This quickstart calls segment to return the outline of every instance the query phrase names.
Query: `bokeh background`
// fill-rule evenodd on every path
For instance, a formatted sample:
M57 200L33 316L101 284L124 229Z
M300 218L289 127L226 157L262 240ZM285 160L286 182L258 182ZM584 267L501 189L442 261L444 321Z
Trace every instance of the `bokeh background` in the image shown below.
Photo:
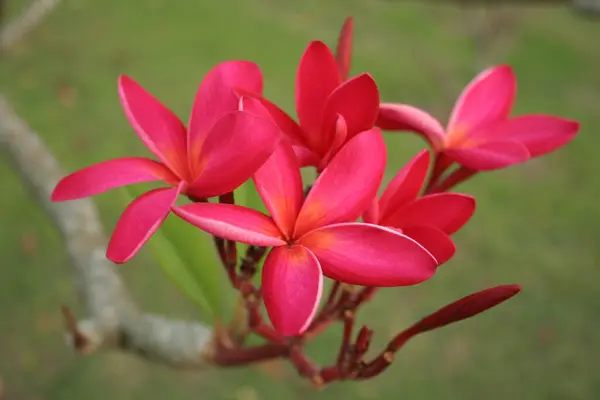
M335 384L317 393L284 362L272 362L241 369L182 372L111 351L79 357L65 346L60 304L78 304L61 239L1 155L0 260L0 382L6 400L155 399L232 399L241 400L323 398L382 399L600 399L600 307L598 261L600 164L600 21L573 14L567 7L515 5L491 8L383 0L255 0L183 1L151 0L121 1L64 0L31 34L11 48L0 62L0 86L20 115L40 134L68 171L112 157L147 154L129 127L118 102L116 80L120 73L130 74L186 120L198 82L215 63L228 59L250 59L260 64L266 78L266 95L293 111L293 81L298 60L309 40L321 39L333 47L345 16L355 15L354 73L370 71L378 82L384 100L415 103L444 120L461 88L484 66L506 62L514 66L520 85L515 113L552 113L582 121L582 132L571 144L554 154L507 170L481 175L459 188L478 197L478 209L471 223L456 236L458 255L430 281L413 288L387 289L363 309L360 319L376 330L376 349L394 334L423 315L461 296L495 284L520 283L525 288L519 296L480 317L416 338L399 355L394 365L384 374L367 382ZM132 262L120 268L139 303L148 310L189 318L202 318L196 308L177 292L154 262L146 248ZM411 134L388 134L390 153L388 179L425 144ZM95 197L107 230L111 230L124 206L123 197L114 192ZM333 359L339 331L334 329L309 348L317 360ZM19 13L31 0L8 1L8 20Z

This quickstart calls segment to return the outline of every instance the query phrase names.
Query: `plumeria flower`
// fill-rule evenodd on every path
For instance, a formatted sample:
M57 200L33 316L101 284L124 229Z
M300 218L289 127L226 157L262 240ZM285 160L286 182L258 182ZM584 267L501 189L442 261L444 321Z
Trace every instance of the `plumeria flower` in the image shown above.
M371 224L354 222L366 209L374 198L384 173L386 161L386 149L380 130L374 128L354 136L332 160L315 182L308 195L304 197L299 165L289 142L282 140L280 146L253 177L257 189L271 216L237 205L213 203L197 203L174 208L174 212L185 220L218 237L258 246L273 247L266 257L262 273L262 294L269 317L275 329L285 336L299 335L306 330L313 318L322 294L323 275L347 284L374 286L400 286L417 284L432 277L437 267L436 259L415 240L395 230Z
M381 105L377 125L385 130L405 130L420 133L431 145L437 154L442 153L463 166L476 170L493 170L509 166L551 152L564 145L574 138L579 128L577 122L550 115L526 115L515 117L509 117L515 99L516 91L516 78L510 66L502 65L484 70L463 90L455 105L446 129L433 117L423 110L408 105L385 103Z
M455 254L455 247L449 235L458 231L471 217L475 210L475 200L472 196L455 193L442 193L419 196L429 169L430 155L428 150L423 150L417 155L403 168L399 172L386 188L380 199L375 199L368 211L362 216L365 222L377 224L395 229L414 239L424 246L437 260L440 265L448 261Z
M107 256L112 262L121 263L128 261L152 235L168 215L179 194L184 194L194 198L206 198L230 192L247 180L269 157L279 141L280 131L271 120L237 110L240 100L232 87L240 86L260 93L262 89L262 74L257 65L244 61L230 61L219 64L206 75L198 90L187 129L175 114L168 109L132 79L126 76L121 76L118 83L120 99L130 124L146 146L160 161L137 157L118 158L90 166L63 178L57 185L52 195L52 201L74 200L98 194L114 188L135 183L154 181L161 181L171 187L150 190L133 201L125 210L118 222L108 245Z
M321 172L344 144L357 134L373 127L379 110L379 92L376 84L370 74L364 73L345 81L340 74L336 58L323 42L313 41L308 46L301 59L296 76L295 99L296 109L299 123L270 101L254 94L240 90L240 93L257 98L281 129L292 142L294 150L301 166L314 166Z

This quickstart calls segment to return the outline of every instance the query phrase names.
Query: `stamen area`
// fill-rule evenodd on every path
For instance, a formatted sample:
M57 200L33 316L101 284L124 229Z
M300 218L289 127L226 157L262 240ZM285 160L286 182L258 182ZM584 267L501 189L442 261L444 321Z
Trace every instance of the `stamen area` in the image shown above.
M468 134L468 129L465 127L455 127L446 134L445 139L444 148L451 148L462 147L466 145L468 141L467 132Z

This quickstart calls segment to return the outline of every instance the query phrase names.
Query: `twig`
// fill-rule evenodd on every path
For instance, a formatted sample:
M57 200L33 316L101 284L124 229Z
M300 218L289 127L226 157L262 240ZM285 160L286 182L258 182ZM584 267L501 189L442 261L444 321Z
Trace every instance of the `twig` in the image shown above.
M26 35L30 31L35 28L46 15L49 12L60 3L60 0L35 0L33 4L24 11L20 16L16 18L15 22L0 27L0 52L3 52ZM6 13L4 9L2 13Z

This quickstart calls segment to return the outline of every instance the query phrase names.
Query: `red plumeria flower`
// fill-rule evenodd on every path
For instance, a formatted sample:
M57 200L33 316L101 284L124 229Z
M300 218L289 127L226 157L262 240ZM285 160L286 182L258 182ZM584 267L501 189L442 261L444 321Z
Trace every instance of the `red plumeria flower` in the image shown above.
M509 117L516 94L516 78L510 66L503 65L484 70L463 90L455 105L446 129L433 117L424 111L408 105L386 103L381 105L377 125L385 130L406 130L420 133L426 138L437 153L443 153L453 160L466 167L476 170L492 170L506 167L555 150L573 139L580 127L577 122L550 115L526 115L515 117Z
M273 246L265 260L262 275L262 293L269 317L276 330L287 336L299 335L306 330L313 318L322 294L323 275L347 284L374 286L400 286L417 284L432 277L437 267L436 259L415 240L391 229L371 224L353 222L364 212L375 196L385 170L386 158L385 144L380 131L374 128L357 135L344 146L318 178L305 199L299 166L289 142L283 140L273 154L254 176L255 185L271 216L241 206L213 203L197 203L174 208L174 212L192 224L218 237L259 246Z
M98 194L114 188L139 182L162 181L172 187L151 190L134 200L125 210L118 222L107 249L107 256L112 262L121 263L128 261L152 235L168 215L179 194L184 194L197 198L206 198L224 194L233 190L247 180L267 160L279 141L280 132L272 121L238 110L240 100L232 87L239 86L258 92L262 92L262 74L257 65L244 61L232 61L219 64L206 75L197 92L188 128L169 110L132 79L125 76L119 77L119 95L128 120L146 146L161 162L139 157L118 158L87 167L64 178L58 183L52 195L52 201L74 200Z
M408 163L395 177L386 188L380 199L376 199L362 218L366 222L393 228L414 239L424 246L436 259L440 265L448 261L455 254L455 247L449 235L458 231L471 217L475 210L475 199L469 195L454 193L444 193L432 194L418 197L428 172L430 161L429 150L423 150Z
M336 59L324 42L314 41L307 46L299 65L296 78L295 101L299 123L295 122L291 117L273 103L257 95L240 90L246 96L257 98L280 128L292 142L294 150L301 166L315 166L321 172L344 144L359 133L372 128L376 120L379 108L379 92L376 84L370 74L365 73L343 82Z

